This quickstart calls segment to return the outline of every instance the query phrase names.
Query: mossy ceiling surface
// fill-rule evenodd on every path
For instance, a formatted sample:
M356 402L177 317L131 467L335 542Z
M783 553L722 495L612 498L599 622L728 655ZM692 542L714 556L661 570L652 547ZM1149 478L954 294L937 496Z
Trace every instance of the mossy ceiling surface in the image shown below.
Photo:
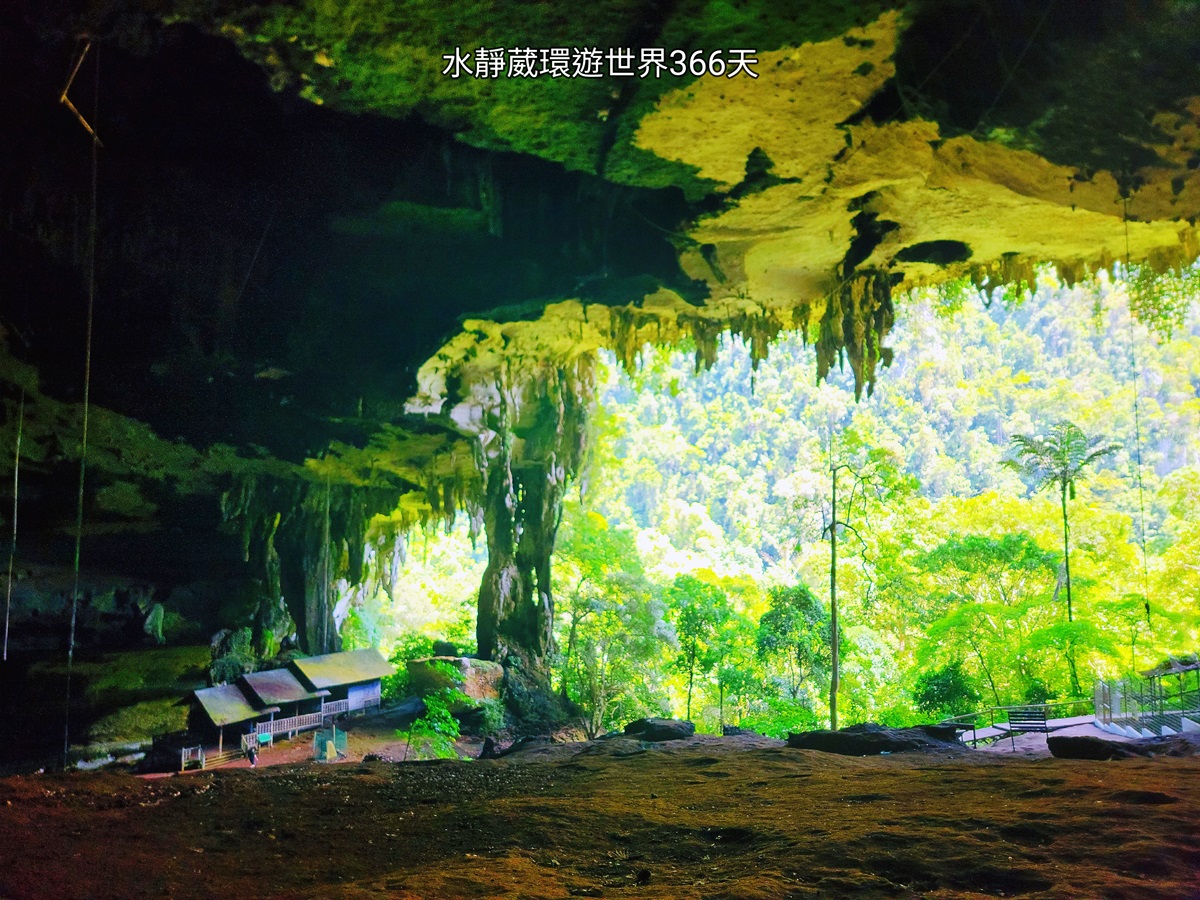
M340 113L424 119L424 129L477 149L444 165L460 182L439 201L418 190L365 202L329 221L336 240L400 260L391 269L364 267L364 293L389 280L409 279L417 298L434 268L412 265L432 256L464 262L437 269L448 323L462 317L451 334L425 335L428 347L441 347L420 369L408 410L438 421L413 427L369 402L360 437L327 443L324 455L288 469L287 477L360 487L387 483L402 494L399 525L458 508L479 486L480 449L497 433L506 399L604 347L631 363L642 343L695 339L699 363L712 356L718 334L731 328L749 338L759 356L779 330L818 327L839 342L847 328L889 322L890 308L871 307L880 294L964 274L992 284L1029 278L1035 262L1054 262L1069 278L1129 256L1162 269L1195 259L1200 183L1200 7L1192 0L1096 0L1085 17L1063 0L928 0L849 2L822 0L628 0L446 3L429 0L294 0L280 4L223 0L133 0L115 5L224 36L267 73L275 90ZM585 289L567 290L534 261L505 269L495 298L468 297L474 270L497 271L515 243L497 224L560 200L555 191L617 203L597 183L635 197L675 195L655 208L681 211L674 223L646 220L674 249L682 275L607 264ZM752 48L757 77L450 78L444 55L479 48L675 48L687 52ZM563 187L493 197L503 179L476 176L533 157L564 168ZM614 244L598 214L593 229L562 238L583 260L605 260ZM407 374L414 361L397 352L377 368ZM443 320L413 312L413 331L443 329ZM558 220L549 215L527 242L542 242ZM861 357L887 360L858 335ZM111 503L140 509L136 498L113 492ZM228 468L260 468L236 457ZM383 298L371 314L391 314Z
M1118 260L1128 253L1161 267L1190 261L1197 255L1194 222L1200 207L1200 76L1185 62L1200 43L1200 12L1192 1L1097 5L1089 21L1077 21L1049 3L994 4L988 0L896 3L740 2L459 3L301 0L290 4L177 4L177 14L223 32L270 72L277 88L290 85L310 100L350 111L422 116L480 147L531 154L614 181L647 187L676 186L698 203L676 240L684 272L709 286L705 307L684 312L709 322L766 314L787 328L809 321L829 293L862 271L884 272L900 289L965 273L997 281L1020 278L1036 262L1056 262L1068 276ZM443 57L458 48L627 47L710 51L743 46L757 51L756 78L450 78ZM490 358L560 359L611 343L616 330L605 311L589 314L579 301L516 324L472 320L431 365L434 369L460 354L465 368L482 371ZM679 336L680 309L657 300L632 299L664 340ZM979 74L973 97L952 81L974 64ZM418 408L430 409L436 379L424 378ZM1081 83L1081 70L1092 72L1096 83Z

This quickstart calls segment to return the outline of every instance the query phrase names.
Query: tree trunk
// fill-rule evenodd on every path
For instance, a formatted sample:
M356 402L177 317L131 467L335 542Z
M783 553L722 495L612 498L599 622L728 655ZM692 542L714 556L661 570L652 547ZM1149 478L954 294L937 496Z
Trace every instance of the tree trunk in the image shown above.
M1067 484L1063 483L1061 487L1061 504L1063 524L1065 581L1068 617L1068 623L1073 623L1073 613L1069 559L1069 522L1067 508ZM1066 653L1072 687L1073 696L1081 696L1082 691L1078 676L1073 638L1067 648Z
M571 664L577 637L578 624L581 618L572 612L567 646L563 662L560 689L560 694L563 701L569 701L568 684Z
M837 731L837 696L839 684L839 652L837 602L837 482L837 467L832 468L832 519L830 529L831 563L830 570L831 646L832 667L830 693L830 724L831 730Z
M685 718L690 721L691 719L691 706L694 676L695 658L695 654L693 651L689 656L688 685L686 705L686 714Z
M1064 482L1061 488L1061 502L1063 525L1064 549L1065 582L1067 603L1068 619L1069 623L1073 622L1073 617L1070 570L1069 563L1069 525L1067 509L1067 486Z

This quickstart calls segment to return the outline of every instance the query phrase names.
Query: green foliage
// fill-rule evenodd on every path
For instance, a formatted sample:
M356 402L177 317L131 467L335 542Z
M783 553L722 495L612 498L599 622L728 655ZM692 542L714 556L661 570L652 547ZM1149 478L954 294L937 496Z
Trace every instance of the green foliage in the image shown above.
M182 730L187 727L187 707L175 697L141 701L131 706L123 707L102 717L89 728L88 735L91 742L140 744L148 743L156 736Z
M1200 593L1200 467L1182 465L1200 458L1200 317L1192 309L1168 343L1154 344L1136 324L1140 373L1130 370L1130 324L1121 289L1103 277L1067 290L1042 272L1035 296L1021 304L983 306L964 282L938 300L917 294L899 312L896 363L869 399L855 405L851 378L837 373L818 387L812 354L796 336L781 336L763 361L741 340L723 341L714 367L696 375L693 354L651 351L639 372L603 371L600 408L592 421L586 491L566 504L555 552L555 688L581 710L593 734L641 714L688 710L702 729L773 714L794 719L785 730L810 727L827 715L825 696L829 554L826 542L830 459L871 473L859 491L840 490L838 566L839 618L845 624L839 704L847 721L916 722L914 685L928 706L947 691L947 669L958 665L960 702L978 691L981 703L1005 705L1072 693L1072 666L1080 681L1139 669L1168 649L1195 643L1195 596ZM1083 451L1068 450L1071 545L1071 577L1078 616L1067 622L1060 482L1043 476L1062 460L1048 454L1048 468L1027 470L1033 481L1058 490L1032 495L1004 459L1044 422L1077 423ZM1139 551L1131 385L1140 376L1149 569L1143 584ZM779 608L778 585L808 585L811 615L795 615ZM788 632L812 638L807 650L785 653ZM1085 437L1103 432L1122 441L1109 450ZM447 556L468 545L455 534L445 544ZM425 550L431 561L444 550L432 539ZM1073 446L1065 428L1058 444Z
M381 681L381 705L386 706L394 705L411 695L409 675L405 664L410 657L407 651L403 649L398 649L387 659L394 671L393 675L385 676Z
M1007 464L1029 477L1036 491L1056 486L1065 497L1075 498L1077 481L1081 479L1088 466L1120 449L1118 444L1103 444L1104 438L1100 436L1088 436L1074 422L1062 421L1052 426L1048 435L1015 435L1011 438L1016 458Z
M604 518L571 501L566 508L555 555L560 584L566 585L558 600L557 642L562 651L556 665L562 697L582 707L588 732L595 735L642 715L663 713L666 705L657 664L672 635L664 619L664 606L647 578L630 529L612 528Z
M427 758L459 758L455 745L460 735L460 724L451 712L451 707L458 704L471 702L469 697L454 688L444 688L425 697L426 713L418 718L406 729L397 729L397 735L406 739L404 759L408 758L414 742L418 745L416 752L425 754Z
M209 678L214 685L233 682L242 675L254 672L258 665L258 659L254 651L252 631L248 626L237 630L226 632L224 636L214 644L209 669Z
M772 588L768 594L769 607L758 622L756 648L761 660L777 663L782 688L791 700L797 700L806 684L826 679L831 669L831 621L829 612L805 584Z
M480 701L477 708L480 714L479 719L478 731L481 736L495 735L504 730L507 724L505 705L502 700L485 700Z
M965 671L962 661L955 661L933 671L922 673L918 678L913 693L913 699L918 710L943 718L967 714L978 709L982 696L976 688L973 680Z
M666 593L667 602L674 612L674 623L680 650L674 661L677 669L687 675L688 683L686 705L686 718L691 718L693 688L696 675L704 676L720 666L725 647L717 636L731 613L727 595L716 585L707 583L692 575L679 575Z
M821 727L823 721L805 700L779 697L766 699L756 711L741 717L738 725L770 737L786 739L789 733L813 730Z
M1156 272L1153 266L1147 264L1132 268L1128 282L1129 304L1133 314L1161 339L1171 340L1174 333L1184 328L1188 312L1195 307L1200 299L1200 266L1195 264L1182 268Z
M1023 699L1025 703L1032 704L1041 704L1049 702L1058 698L1058 692L1041 680L1037 678L1032 678L1026 689Z

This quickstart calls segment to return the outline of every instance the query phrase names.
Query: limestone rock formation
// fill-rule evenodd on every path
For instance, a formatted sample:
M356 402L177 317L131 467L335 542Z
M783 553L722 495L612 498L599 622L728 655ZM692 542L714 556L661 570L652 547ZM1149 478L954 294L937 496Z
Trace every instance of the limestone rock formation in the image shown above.
M0 276L7 285L0 384L10 408L27 401L29 450L52 535L70 506L80 410L74 347L85 276L88 143L53 99L82 32L103 52L104 201L99 209L98 286L114 300L100 310L89 519L99 523L86 547L175 585L212 569L265 586L259 634L277 636L289 617L306 652L335 650L348 610L388 588L404 560L408 532L466 514L490 553L479 595L478 652L544 676L551 655L554 600L550 563L562 499L583 455L596 354L607 349L632 368L644 345L694 341L698 367L712 362L721 333L742 334L758 361L782 330L800 330L816 345L819 373L847 363L865 393L891 359L886 338L906 290L951 278L1024 291L1048 261L1067 282L1125 260L1159 272L1192 263L1200 249L1200 21L1190 0L1097 0L1081 15L1078 4L979 0L700 3L593 2L419 4L405 0L258 2L70 2L63 8L18 0L1 62L4 106L22 127L0 179ZM524 72L510 68L520 48L607 60L607 50L680 52L687 65L675 73ZM754 60L749 73L727 71L735 48ZM187 546L195 558L150 569Z
M695 732L695 725L689 721L656 717L649 717L636 720L627 724L624 729L624 735L648 742L658 742L690 738Z
M806 749L851 756L866 756L913 751L941 751L965 749L956 739L956 730L951 726L925 725L908 728L892 728L872 723L863 723L834 731L820 730L789 734L787 746L798 749Z
M1176 735L1158 738L1149 738L1131 741L1115 741L1093 736L1081 735L1050 735L1046 740L1052 755L1060 758L1090 760L1111 760L1159 756L1184 757L1200 755L1200 738L1188 735Z
M503 667L492 661L462 657L430 657L432 658L408 660L406 664L410 689L421 698L447 688L457 689L475 703L499 700L504 677ZM462 704L451 705L452 711L462 711Z

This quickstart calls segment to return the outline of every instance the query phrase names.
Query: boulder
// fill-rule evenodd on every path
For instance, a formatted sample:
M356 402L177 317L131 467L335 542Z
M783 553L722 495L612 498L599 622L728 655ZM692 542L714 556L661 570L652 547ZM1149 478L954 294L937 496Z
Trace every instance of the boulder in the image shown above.
M556 743L551 736L543 735L522 737L502 749L493 737L486 738L480 754L479 759L498 759L525 751L534 750L551 746Z
M1046 740L1052 756L1059 758L1103 761L1107 760L1159 756L1184 757L1200 755L1200 737L1182 735L1126 741L1117 741L1088 735L1050 735Z
M751 729L743 728L738 726L724 725L722 728L722 735L727 737L734 736L761 736L760 734Z
M415 696L411 696L390 708L389 713L394 717L402 721L411 721L424 715L427 711L426 704L422 698Z
M835 731L821 730L788 734L788 747L815 750L851 756L864 756L913 751L940 751L965 749L956 739L956 731L953 726L924 725L905 728L892 728L872 723L864 723Z
M433 657L424 659L409 660L406 664L411 690L421 698L446 688L453 688L459 690L476 703L499 700L504 676L504 669L499 663L465 657ZM451 705L452 712L461 712L472 707L465 704Z
M690 738L695 734L695 727L693 723L688 721L655 717L649 717L636 720L626 725L624 729L625 735L649 742L657 742Z

